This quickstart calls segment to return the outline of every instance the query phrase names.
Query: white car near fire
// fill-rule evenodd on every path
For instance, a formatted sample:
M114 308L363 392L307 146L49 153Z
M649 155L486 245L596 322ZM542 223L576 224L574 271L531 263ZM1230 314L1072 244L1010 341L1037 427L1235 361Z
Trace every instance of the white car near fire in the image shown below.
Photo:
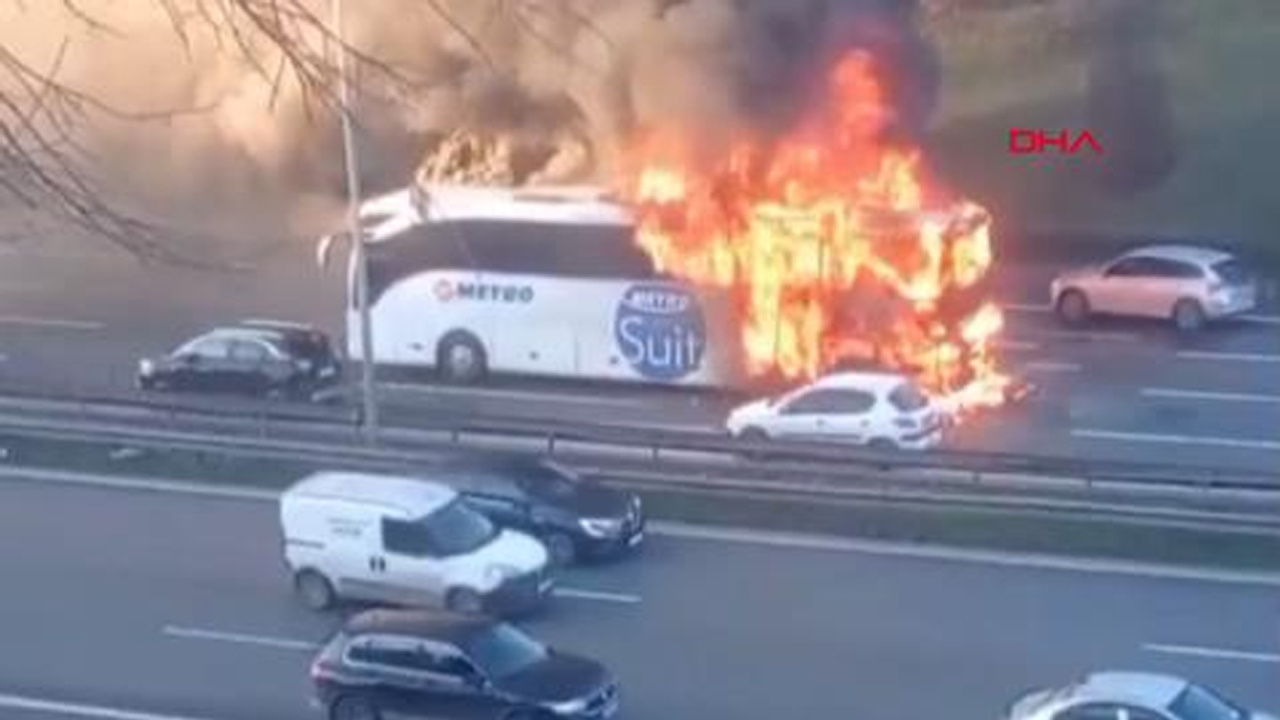
M728 416L725 427L731 435L747 440L788 440L831 441L884 449L928 450L942 443L945 414L911 378L897 372L835 372L778 396L759 399L736 408Z

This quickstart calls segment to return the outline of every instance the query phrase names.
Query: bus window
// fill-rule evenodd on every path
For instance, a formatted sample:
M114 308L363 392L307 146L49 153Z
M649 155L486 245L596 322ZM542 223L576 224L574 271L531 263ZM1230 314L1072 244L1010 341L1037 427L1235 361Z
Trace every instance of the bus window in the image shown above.
M473 263L467 248L455 232L433 225L418 225L392 238L367 245L370 296L373 303L393 285L401 279L429 270L455 269L460 270L473 268ZM354 293L351 293L353 308L355 304Z

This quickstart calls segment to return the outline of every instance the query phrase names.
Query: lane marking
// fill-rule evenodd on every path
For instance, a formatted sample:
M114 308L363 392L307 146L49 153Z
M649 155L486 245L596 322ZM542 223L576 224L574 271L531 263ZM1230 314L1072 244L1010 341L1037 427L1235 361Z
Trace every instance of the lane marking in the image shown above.
M1044 303L1001 303L1000 307L1005 310L1018 313L1037 314L1046 314L1054 312L1052 306ZM1240 320L1252 323L1276 325L1280 323L1280 315L1247 314L1231 318L1233 320Z
M563 587L553 588L553 594L558 597L633 605L641 602L642 598L636 595Z
M29 711L56 715L105 720L207 720L194 716L163 714L124 709L105 706L76 703L19 695L0 693L0 708Z
M1017 352L1022 351L1032 351L1036 350L1040 347L1039 343L1028 341L998 338L993 344L998 349Z
M1176 356L1183 359L1194 360L1240 362L1280 363L1280 355L1270 354L1244 353L1234 353L1207 351L1188 351L1178 351Z
M1236 585L1280 587L1280 573L1219 570L1212 568L1186 567L1094 558L1075 558L1063 556L946 547L942 546L811 535L763 530L704 527L671 522L654 522L649 524L655 534L683 539L804 550L815 550L874 556L903 557L914 559L1074 572L1083 574L1120 575L1155 579L1188 580Z
M1142 443L1195 445L1225 447L1241 449L1280 451L1280 441L1260 440L1220 437L1129 432L1082 428L1077 428L1070 431L1072 436L1090 439Z
M878 556L891 556L1037 569L1052 569L1090 574L1110 574L1272 587L1280 587L1280 574L1231 571L1200 567L1182 567L1099 559L1077 558L891 542L750 529L702 526L665 521L652 521L646 527L655 535L679 539L808 550L819 550ZM207 486L181 481L160 481L134 478L119 482L114 479L67 471L33 470L0 467L0 477L12 481L94 487L122 491L151 492L198 497L215 496L262 503L278 501L281 492L242 488L221 488L219 493L210 493Z
M1140 388L1140 395L1151 397L1196 400L1203 400L1233 402L1272 403L1280 403L1280 395L1270 395L1190 390L1174 388L1151 387Z
M379 388L442 397L467 397L490 398L544 402L551 401L568 404L579 404L593 406L626 406L639 407L651 405L650 401L638 398L612 397L599 397L587 394L568 393L551 391L513 390L490 388L449 388L436 386L401 383L379 383Z
M1147 643L1142 646L1144 650L1151 652L1213 659L1230 660L1276 664L1280 664L1280 654L1188 645L1152 643Z
M1022 366L1024 370L1039 372L1078 372L1082 370L1082 365L1078 363L1054 361L1034 361L1026 363Z
M314 651L322 646L318 643L293 639L233 632L228 632L197 628L167 625L161 630L164 635L177 638L212 641L234 644L248 645L298 651Z
M47 318L17 315L0 315L0 325L9 325L35 327L45 327L78 330L99 330L105 327L104 323L93 321L70 319Z

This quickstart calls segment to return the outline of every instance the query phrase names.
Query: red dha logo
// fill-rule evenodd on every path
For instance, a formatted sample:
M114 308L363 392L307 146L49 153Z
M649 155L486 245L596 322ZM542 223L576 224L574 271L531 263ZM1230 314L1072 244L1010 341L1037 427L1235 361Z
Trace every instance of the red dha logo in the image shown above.
M1074 135L1068 130L1060 130L1055 133L1038 129L1011 128L1009 136L1009 150L1011 154L1045 154L1047 148L1057 148L1058 154L1075 155L1085 146L1091 148L1095 155L1104 155L1103 147L1089 130L1084 130Z

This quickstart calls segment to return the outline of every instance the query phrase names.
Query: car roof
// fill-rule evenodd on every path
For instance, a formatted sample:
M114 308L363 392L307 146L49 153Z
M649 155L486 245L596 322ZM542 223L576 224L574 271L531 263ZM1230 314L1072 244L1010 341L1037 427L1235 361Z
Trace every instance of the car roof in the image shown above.
M239 322L237 327L256 331L261 330L282 333L322 333L319 329L309 324L295 321L255 318L247 318Z
M912 379L907 375L902 373L875 371L847 371L827 375L819 378L809 385L813 388L844 388L887 392Z
M284 497L308 497L373 504L395 509L408 515L427 515L455 499L458 493L443 484L420 479L371 473L340 471L320 471L307 476L298 481L284 493Z
M1189 685L1188 681L1173 676L1150 673L1123 671L1107 671L1089 674L1076 690L1075 696L1101 700L1134 702L1148 707L1161 708L1168 707L1181 692Z
M433 639L464 647L478 636L490 631L502 623L483 616L472 616L427 610L409 609L376 609L358 613L347 620L343 626L343 632L348 635L385 634L403 635Z
M1140 256L1145 257L1153 257L1205 265L1211 265L1223 260L1234 259L1233 255L1227 252L1213 248L1187 244L1156 244L1133 249L1125 253L1122 257Z

